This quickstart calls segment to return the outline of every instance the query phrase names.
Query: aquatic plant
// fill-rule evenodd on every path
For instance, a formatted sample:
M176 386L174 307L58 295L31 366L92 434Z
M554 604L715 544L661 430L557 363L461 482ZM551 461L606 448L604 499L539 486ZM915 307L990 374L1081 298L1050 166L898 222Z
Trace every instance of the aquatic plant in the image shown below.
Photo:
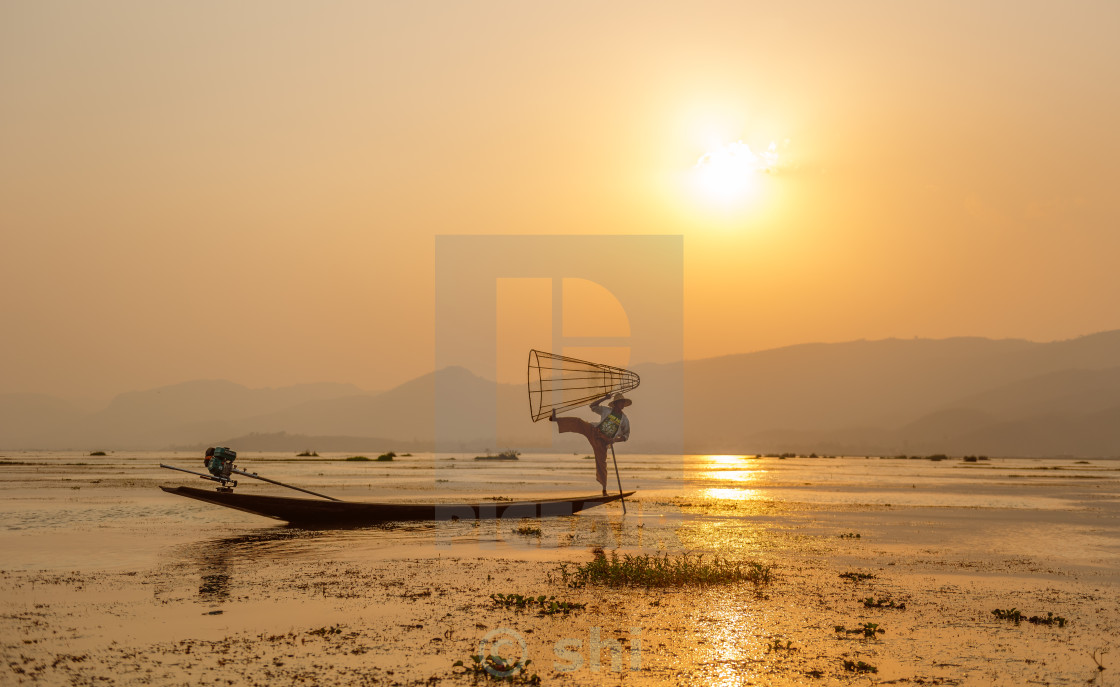
M105 456L107 455L105 451L94 451L89 454L91 456Z
M557 600L554 596L525 596L518 594L491 594L490 598L496 605L521 609L526 609L532 606L537 606L541 615L569 614L572 610L582 610L586 608L586 604L561 600Z
M514 684L539 685L542 681L536 673L530 674L526 670L533 661L529 660L510 662L499 656L487 655L470 655L471 664L466 664L461 660L455 662L451 668L463 667L463 674L470 674L476 678L484 677L490 680L507 682Z
M542 536L542 531L539 526L529 525L522 525L514 530L515 533L527 536L535 536L539 537Z
M868 623L864 622L855 628L847 628L843 625L834 625L834 631L839 634L841 633L848 634L861 634L865 637L870 638L874 637L878 634L882 634L886 632L876 623Z
M371 460L365 456L352 456L345 459L346 461L351 462L368 462Z
M998 619L1010 620L1018 624L1025 618L1020 611L1014 608L1010 609L1000 609L996 608L990 612Z
M862 661L843 660L843 666L846 671L858 673L877 673L878 671L876 667Z
M767 654L775 652L796 652L800 648L792 646L792 641L788 640L783 644L780 638L776 638L766 645L766 652Z
M1094 662L1097 666L1098 671L1104 671L1105 667L1103 664L1103 655L1109 651L1106 649L1096 649L1091 653L1091 657Z
M837 536L842 539L860 539L861 535L858 533L844 533Z
M1027 619L1029 623L1033 624L1052 625L1058 625L1058 627L1064 627L1068 619L1060 616L1056 616L1051 612L1047 612L1047 616L1044 618L1040 616L1032 616Z
M306 450L305 451L298 453L296 457L319 457L319 455L316 451Z
M386 453L379 455L376 460L384 462L385 461L392 461L397 455L391 451Z
M1067 621L1065 617L1056 616L1051 612L1047 613L1046 617L1035 615L1029 617L1025 615L1017 609L1013 608L1011 609L995 609L991 612L997 619L1012 620L1017 626L1024 620L1032 624L1064 627Z
M854 582L858 582L870 579L874 579L876 577L874 574L851 571L839 574L839 578L847 579Z
M307 634L326 637L330 635L341 634L342 631L338 625L327 627L326 626L309 631Z
M717 556L706 560L702 554L694 555L685 553L674 557L667 555L630 555L619 556L617 552L612 552L609 557L600 553L594 560L579 566L573 571L569 571L566 564L561 564L560 571L563 580L571 587L580 587L590 584L618 587L626 586L671 587L748 582L758 586L770 583L773 577L773 566L755 562L733 561Z
M874 597L863 599L863 605L868 608L884 608L900 610L905 610L907 604L903 603L897 603L891 599L875 599Z

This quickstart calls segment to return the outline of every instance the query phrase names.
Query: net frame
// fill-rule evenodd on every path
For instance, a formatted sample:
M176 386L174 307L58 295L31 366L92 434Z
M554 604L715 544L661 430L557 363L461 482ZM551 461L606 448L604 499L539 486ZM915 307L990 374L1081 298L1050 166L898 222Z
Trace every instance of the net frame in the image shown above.
M609 394L631 391L639 386L641 377L632 371L623 368L567 357L533 349L529 353L527 371L530 416L534 422L547 418L553 410L560 412L588 404Z

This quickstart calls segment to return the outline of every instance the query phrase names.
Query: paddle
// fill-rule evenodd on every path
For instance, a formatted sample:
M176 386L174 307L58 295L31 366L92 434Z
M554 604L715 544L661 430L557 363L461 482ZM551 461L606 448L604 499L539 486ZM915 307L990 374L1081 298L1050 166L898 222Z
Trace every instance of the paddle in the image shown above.
M620 497L624 514L626 514L626 506L621 485L617 462L612 442L610 445L616 476L620 493Z

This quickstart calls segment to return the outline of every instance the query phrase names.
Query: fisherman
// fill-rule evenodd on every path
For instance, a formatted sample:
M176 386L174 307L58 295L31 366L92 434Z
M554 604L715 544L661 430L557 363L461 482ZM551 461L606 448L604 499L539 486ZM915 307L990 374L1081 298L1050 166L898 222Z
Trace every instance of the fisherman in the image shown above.
M557 417L554 409L550 416L550 421L556 422L560 433L572 432L582 434L588 439L593 450L596 463L596 479L603 488L603 495L607 496L606 486L607 476L606 458L608 447L617 442L625 442L629 436L629 420L622 410L633 403L621 393L615 393L613 397L609 394L591 404L589 408L600 416L600 421L596 424L574 417ZM611 399L607 407L601 405L606 399Z

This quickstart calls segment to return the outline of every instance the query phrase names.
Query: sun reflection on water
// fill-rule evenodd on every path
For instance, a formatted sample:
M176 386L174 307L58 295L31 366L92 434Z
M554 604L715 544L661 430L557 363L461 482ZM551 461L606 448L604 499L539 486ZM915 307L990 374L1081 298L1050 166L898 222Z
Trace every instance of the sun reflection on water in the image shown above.
M740 501L755 500L765 500L760 491L754 489L732 488L708 488L701 491L701 494L706 497L717 499Z
M700 457L697 477L703 481L748 483L758 481L767 471L760 468L755 468L749 465L747 456L733 455L709 455Z

